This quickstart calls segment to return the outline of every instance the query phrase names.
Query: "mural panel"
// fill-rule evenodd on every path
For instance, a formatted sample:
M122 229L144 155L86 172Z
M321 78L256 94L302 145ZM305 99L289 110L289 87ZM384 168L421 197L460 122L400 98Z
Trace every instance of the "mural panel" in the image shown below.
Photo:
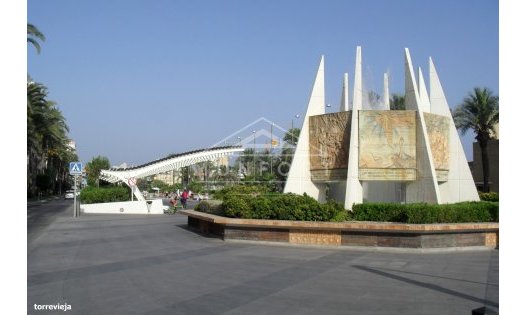
M449 118L447 117L429 113L424 113L424 117L428 136L432 153L434 164L436 170L449 170Z
M310 132L309 136L310 142L310 158L311 170L347 169L348 165L349 148L351 124L351 111L313 116L309 117Z
M388 111L364 110L359 112L359 158L360 180L416 180L416 172L402 170L416 169L416 113L413 111Z

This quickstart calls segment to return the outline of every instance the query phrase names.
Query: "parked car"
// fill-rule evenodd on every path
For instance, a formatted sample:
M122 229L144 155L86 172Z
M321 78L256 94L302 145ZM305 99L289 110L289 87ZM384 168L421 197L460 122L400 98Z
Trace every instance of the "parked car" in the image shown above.
M64 199L74 199L75 195L75 194L74 190L68 190L65 192Z

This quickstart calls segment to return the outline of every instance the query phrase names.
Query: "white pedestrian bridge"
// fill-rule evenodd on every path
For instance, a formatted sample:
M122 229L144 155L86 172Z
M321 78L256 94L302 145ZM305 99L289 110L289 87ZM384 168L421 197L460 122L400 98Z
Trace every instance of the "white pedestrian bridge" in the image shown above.
M231 155L236 152L243 152L242 146L224 146L222 147L215 147L191 151L177 154L173 154L168 156L142 165L126 168L112 168L108 170L101 170L100 178L111 183L123 182L131 188L130 179L136 179L170 171L175 170L198 163L208 161L214 161L222 157ZM144 201L145 199L139 189L132 189L137 200Z

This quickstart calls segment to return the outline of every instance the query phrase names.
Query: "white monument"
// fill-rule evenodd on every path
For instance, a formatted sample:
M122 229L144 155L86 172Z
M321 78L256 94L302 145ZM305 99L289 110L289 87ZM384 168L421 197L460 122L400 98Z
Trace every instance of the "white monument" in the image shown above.
M284 192L305 193L322 202L328 198L344 203L346 209L351 209L353 204L374 201L409 203L422 202L437 204L480 200L445 96L433 62L429 58L429 95L420 67L418 73L418 82L414 72L409 50L405 48L405 110L389 110L389 99L388 76L384 73L384 95L378 110L363 110L363 103L362 66L361 47L357 47L352 105L349 110L348 74L344 74L344 79L340 112L325 114L324 60L322 56L285 187Z

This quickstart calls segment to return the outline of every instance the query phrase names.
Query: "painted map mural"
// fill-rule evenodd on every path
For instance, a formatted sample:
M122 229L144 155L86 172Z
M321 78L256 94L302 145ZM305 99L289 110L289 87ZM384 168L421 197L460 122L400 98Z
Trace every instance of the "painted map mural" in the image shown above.
M370 169L416 169L416 113L413 111L389 111L363 110L359 112L359 167L361 170ZM389 177L389 174L380 171L377 179L381 179L392 180L397 178L382 178L383 175ZM404 173L394 172L393 175L397 176ZM369 174L374 175L369 172L360 172L363 174ZM417 173L412 171L410 177ZM402 178L410 180L412 178Z

